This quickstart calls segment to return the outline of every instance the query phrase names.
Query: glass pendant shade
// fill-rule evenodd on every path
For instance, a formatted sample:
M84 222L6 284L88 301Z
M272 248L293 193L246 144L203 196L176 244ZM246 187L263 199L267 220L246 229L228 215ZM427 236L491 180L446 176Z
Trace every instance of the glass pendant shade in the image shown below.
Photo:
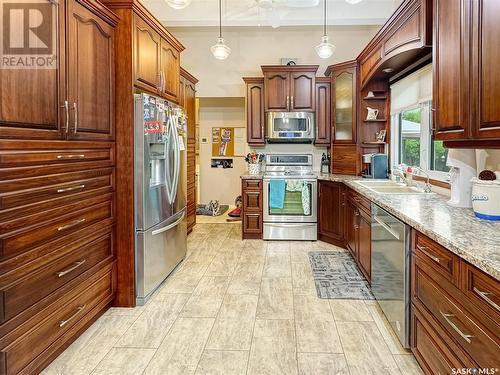
M325 59L331 57L335 51L336 47L333 44L329 43L329 39L327 35L324 35L321 40L321 43L315 47L317 53L319 57Z
M225 44L224 38L220 37L218 38L217 39L217 43L211 47L211 51L213 55L216 59L223 60L224 60L228 57L231 52L231 51L230 47Z
M193 0L166 0L166 3L171 7L175 9L183 9L187 7L191 2Z

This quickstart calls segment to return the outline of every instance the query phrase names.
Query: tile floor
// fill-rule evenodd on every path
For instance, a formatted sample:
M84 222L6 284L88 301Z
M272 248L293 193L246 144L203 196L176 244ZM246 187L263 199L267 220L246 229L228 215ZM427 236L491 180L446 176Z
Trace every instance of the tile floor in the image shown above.
M310 375L333 374L422 374L411 353L404 350L390 330L381 312L373 301L323 300L317 297L307 255L307 251L344 250L321 242L266 242L258 240L241 240L239 223L231 224L199 224L188 238L188 254L186 259L145 306L133 308L111 308L45 370L43 374L115 374L120 375L135 374L260 374L295 374Z

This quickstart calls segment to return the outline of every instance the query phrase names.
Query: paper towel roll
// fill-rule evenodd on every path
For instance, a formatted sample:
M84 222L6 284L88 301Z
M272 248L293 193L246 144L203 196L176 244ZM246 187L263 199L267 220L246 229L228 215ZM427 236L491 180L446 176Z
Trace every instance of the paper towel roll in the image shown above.
M477 149L475 150L476 154L476 166L478 173L479 173L485 169L486 169L486 163L489 155L487 151L483 149Z

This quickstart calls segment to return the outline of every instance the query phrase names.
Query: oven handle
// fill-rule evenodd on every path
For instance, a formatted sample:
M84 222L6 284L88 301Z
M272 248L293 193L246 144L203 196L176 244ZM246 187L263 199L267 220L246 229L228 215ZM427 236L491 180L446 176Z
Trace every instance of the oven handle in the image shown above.
M311 183L315 184L319 180L315 179L305 179L294 177L284 176L280 177L282 176L274 178L264 178L263 181L267 183L271 181L272 180L276 179L293 180L300 180Z
M266 226L279 227L283 227L283 225L286 225L288 227L297 227L310 226L314 226L318 224L316 223L311 222L297 223L276 223L272 223L266 222L265 224Z
M373 217L376 222L378 223L388 232L394 237L398 240L400 240L400 237L398 233L396 232L387 224L376 215L373 216Z

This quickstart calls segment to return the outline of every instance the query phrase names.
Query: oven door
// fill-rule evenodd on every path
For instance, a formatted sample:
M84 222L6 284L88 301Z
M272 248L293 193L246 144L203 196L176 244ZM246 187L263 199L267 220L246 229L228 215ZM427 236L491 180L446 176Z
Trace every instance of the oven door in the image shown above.
M270 182L271 178L263 179L264 185L263 197L264 201L263 207L264 213L263 221L279 223L287 222L300 223L317 223L317 179L285 178L286 182L296 180L305 181L306 189L299 191L290 191L286 188L283 208L271 208L269 204Z

